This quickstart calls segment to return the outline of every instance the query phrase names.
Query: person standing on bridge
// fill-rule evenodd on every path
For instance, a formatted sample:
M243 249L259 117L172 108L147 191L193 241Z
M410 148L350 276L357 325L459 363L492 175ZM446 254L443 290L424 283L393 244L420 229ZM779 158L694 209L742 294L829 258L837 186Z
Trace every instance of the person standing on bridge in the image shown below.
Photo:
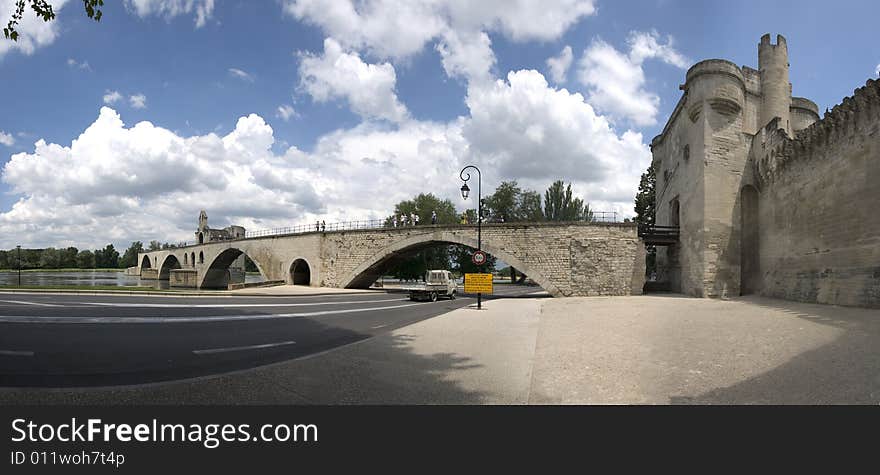
M325 232L326 226L325 222L323 219L321 222L321 232Z
M414 213L413 214L413 221L414 225L418 225L420 219L418 214Z
M316 229L315 229L317 233L320 229L320 221L316 221Z
M398 227L397 215L393 215L391 218L391 222L393 227L395 228Z
M437 223L437 216L436 211L432 211L431 222L432 225L436 225Z

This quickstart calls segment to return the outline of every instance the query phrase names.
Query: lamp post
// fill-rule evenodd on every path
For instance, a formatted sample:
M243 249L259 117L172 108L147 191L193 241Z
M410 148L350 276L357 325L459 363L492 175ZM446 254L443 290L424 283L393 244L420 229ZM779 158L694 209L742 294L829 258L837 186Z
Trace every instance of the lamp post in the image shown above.
M16 247L17 251L18 271L18 287L21 287L21 246L19 245L17 246Z
M481 188L481 172L476 166L468 165L461 170L460 175L461 180L464 182L461 188L461 192L463 199L467 200L470 190L467 183L471 177L470 173L466 173L466 169L473 168L478 173L478 213L477 217L478 231L477 251L481 251L481 233L482 211ZM477 293L477 308L481 310L481 293ZM480 264L479 269L482 273L482 264Z

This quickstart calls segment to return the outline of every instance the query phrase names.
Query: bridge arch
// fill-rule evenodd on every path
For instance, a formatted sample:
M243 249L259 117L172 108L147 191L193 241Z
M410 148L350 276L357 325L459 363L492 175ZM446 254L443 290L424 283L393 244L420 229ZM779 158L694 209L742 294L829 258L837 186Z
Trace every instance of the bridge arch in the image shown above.
M348 274L340 280L342 288L367 288L380 276L381 271L391 260L406 254L437 245L448 244L458 244L477 249L477 240L452 232L438 232L416 235L396 242L379 250ZM510 252L485 242L480 246L486 252L502 260L527 275L553 296L559 296L563 295L555 285L545 276L543 272L533 265L528 264Z
M291 263L289 267L290 283L294 285L311 285L312 277L311 266L306 258L298 257Z
M257 267L262 277L267 280L267 275L262 264L243 249L237 248L228 248L223 250L212 259L206 269L202 272L202 276L199 284L199 288L227 288L231 276L229 270L230 266L240 257L244 254L251 258L251 259ZM204 262L204 254L200 250L199 257L200 264Z
M152 268L152 265L150 257L148 255L144 255L142 260L141 261L141 269L147 269Z
M178 258L173 254L169 253L163 260L159 269L159 274L158 278L161 280L168 280L170 277L170 271L174 269L181 269L181 264Z

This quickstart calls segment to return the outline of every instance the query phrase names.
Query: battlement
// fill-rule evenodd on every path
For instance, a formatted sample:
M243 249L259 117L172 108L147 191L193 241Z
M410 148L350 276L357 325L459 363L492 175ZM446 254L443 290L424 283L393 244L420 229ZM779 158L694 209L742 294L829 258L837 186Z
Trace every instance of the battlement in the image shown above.
M771 36L769 33L762 36L760 44L763 46L787 46L787 42L785 38L781 34L777 36L777 42L775 45L771 43Z
M800 161L808 160L825 152L831 147L852 139L865 139L869 135L880 130L880 81L868 79L865 86L856 89L853 94L825 113L823 118L797 133L794 138L789 138L776 119L771 121L759 134L762 145L761 151L756 157L756 166L759 179L764 183L772 181L796 159ZM809 108L809 103L801 105Z

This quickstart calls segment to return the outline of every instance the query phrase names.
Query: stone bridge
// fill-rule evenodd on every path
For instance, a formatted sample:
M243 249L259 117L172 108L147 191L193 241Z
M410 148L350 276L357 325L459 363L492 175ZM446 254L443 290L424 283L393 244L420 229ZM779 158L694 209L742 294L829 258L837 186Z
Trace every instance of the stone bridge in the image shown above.
M477 230L475 225L427 225L417 226L288 234L214 242L138 254L138 272L142 278L171 279L171 286L203 288L226 288L230 280L229 266L244 253L256 264L265 279L293 284L346 288L368 288L396 261L428 247L446 244L457 244L477 248ZM507 224L483 224L482 249L523 272L554 296L628 295L641 293L645 275L645 250L634 225L626 223L511 223Z

